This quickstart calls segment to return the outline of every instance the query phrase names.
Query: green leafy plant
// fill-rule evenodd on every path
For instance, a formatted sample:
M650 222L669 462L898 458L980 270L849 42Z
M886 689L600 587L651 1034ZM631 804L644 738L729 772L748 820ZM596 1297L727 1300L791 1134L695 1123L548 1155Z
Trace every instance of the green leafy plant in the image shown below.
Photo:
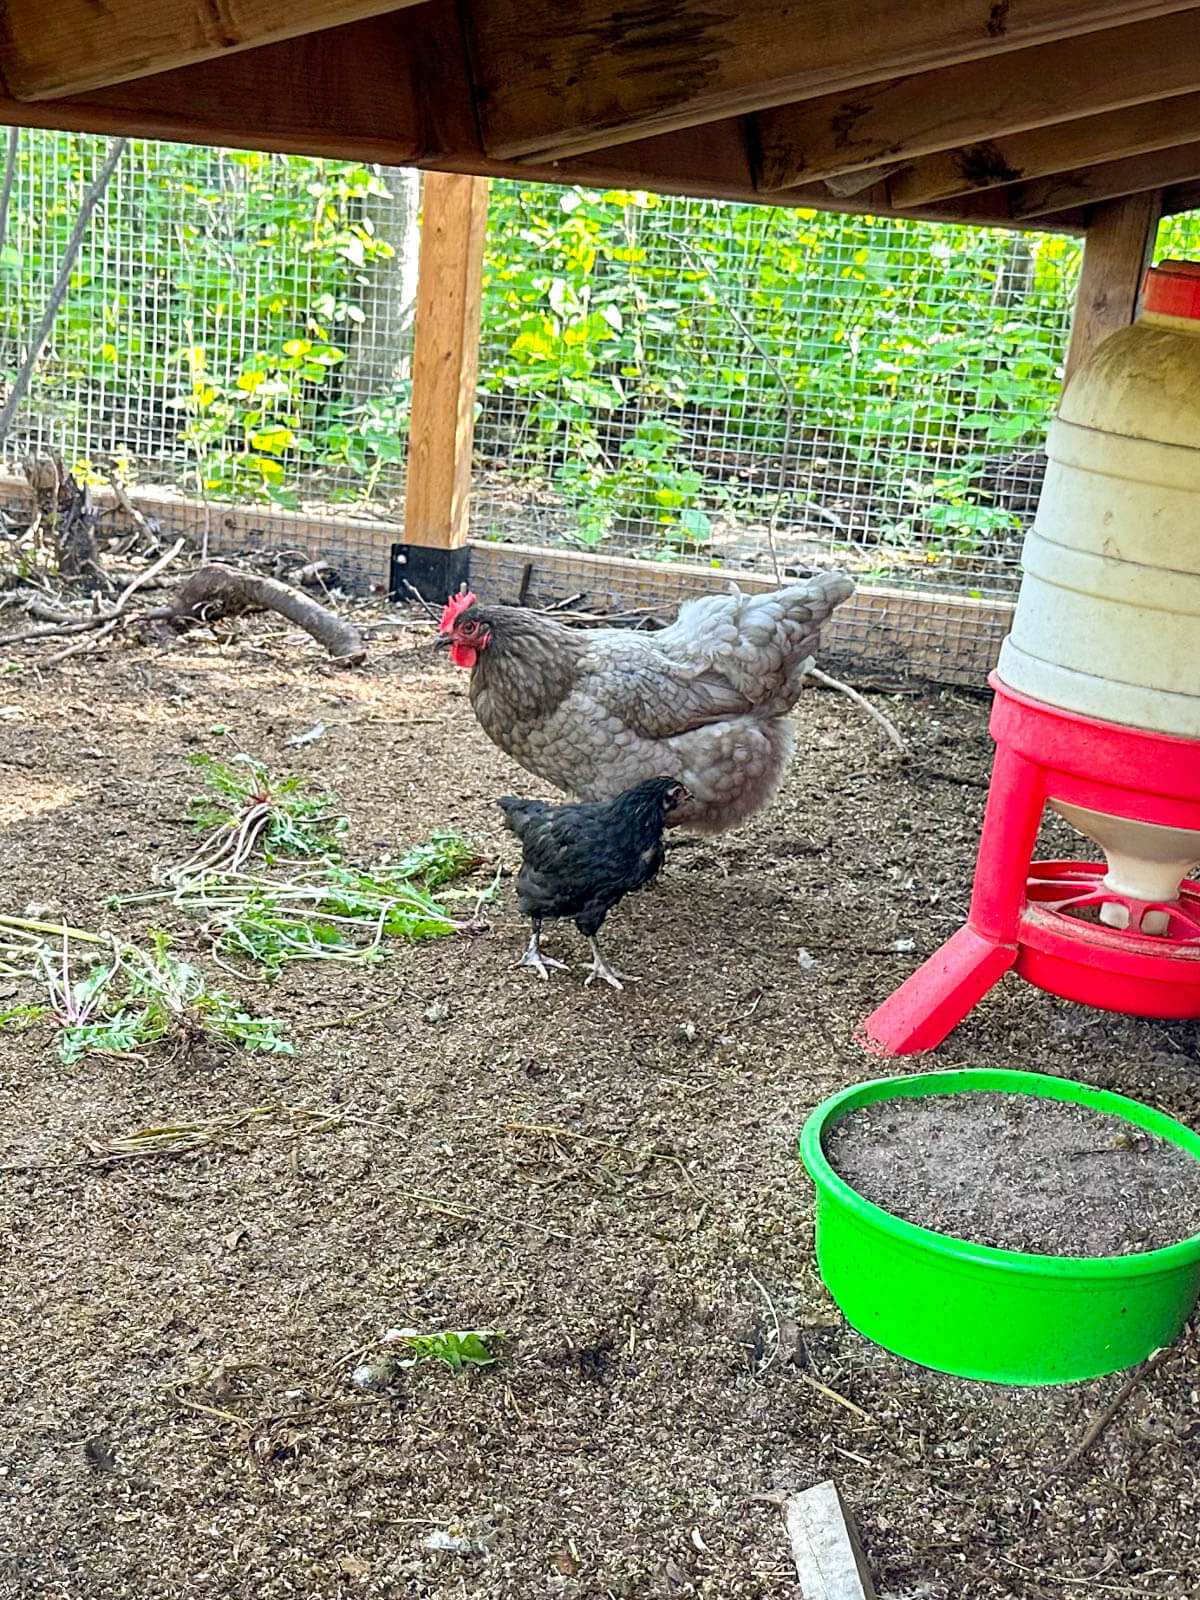
M138 1009L137 1034L140 1042L150 1044L169 1038L184 1042L196 1034L218 1037L249 1053L294 1054L294 1046L282 1036L277 1020L253 1015L222 990L211 988L195 966L178 960L170 953L168 937L155 933L150 952L130 945L123 950L122 965L126 983L126 1005Z
M411 1368L424 1360L438 1360L456 1372L467 1366L483 1367L494 1364L498 1358L489 1348L486 1342L503 1336L493 1330L448 1330L423 1333L413 1329L392 1329L384 1337L384 1343L403 1347L412 1352L410 1358L398 1361L398 1366Z
M0 1027L18 1031L26 1029L43 1020L47 1014L47 1006L35 1004L15 1004L0 1010Z
M242 753L226 764L207 754L195 754L188 759L202 770L208 794L195 797L190 804L190 817L196 827L211 831L198 851L172 873L177 879L215 871L238 871L258 851L268 860L336 855L348 822L336 812L336 797L312 789L306 777L291 775L273 779L262 764Z
M206 855L199 870L191 862L166 874L172 887L115 899L116 905L167 901L178 908L204 917L206 935L218 960L245 975L273 978L289 963L302 960L371 961L382 959L385 938L416 940L475 932L480 926L474 916L457 916L448 903L469 893L446 885L480 865L479 853L456 833L443 830L395 863L369 869L348 867L328 856L306 872L292 878L211 868ZM469 896L479 905L495 894L497 878Z
M198 970L172 956L166 934L153 934L150 950L112 940L112 960L92 966L83 978L72 978L69 942L64 935L61 954L44 945L37 951L31 971L48 993L46 1005L20 1007L23 1026L45 1018L57 1029L59 1055L69 1065L94 1052L130 1053L161 1044L176 1050L190 1049L205 1038L219 1038L245 1051L291 1054L293 1047L282 1036L275 1020L253 1016L222 990L210 988Z

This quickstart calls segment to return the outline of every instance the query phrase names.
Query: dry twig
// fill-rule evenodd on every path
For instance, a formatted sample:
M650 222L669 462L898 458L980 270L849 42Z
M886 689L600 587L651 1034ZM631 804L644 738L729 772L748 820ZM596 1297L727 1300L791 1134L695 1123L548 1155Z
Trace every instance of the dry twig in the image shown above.
M1143 1381L1162 1366L1172 1353L1172 1346L1156 1349L1130 1376L1121 1386L1109 1404L1096 1416L1075 1445L1067 1451L1056 1471L1061 1471L1077 1462L1089 1451Z
M880 727L888 739L903 757L907 754L907 748L898 730L892 721L854 688L812 666L807 675L824 686L844 694L868 714Z

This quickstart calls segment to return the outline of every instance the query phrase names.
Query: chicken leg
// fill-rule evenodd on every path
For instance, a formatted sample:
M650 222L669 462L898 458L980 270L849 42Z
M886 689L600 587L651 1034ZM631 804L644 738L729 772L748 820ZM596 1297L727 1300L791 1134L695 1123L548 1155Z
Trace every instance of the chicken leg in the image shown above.
M548 966L567 970L567 963L545 956L540 949L540 938L541 930L540 923L535 922L531 934L529 943L517 964L518 967L531 966L545 981L549 979Z
M595 936L589 936L588 941L592 954L593 960L584 984L590 987L593 981L598 977L617 990L623 990L625 983L637 982L637 979L618 972L608 966L601 954Z

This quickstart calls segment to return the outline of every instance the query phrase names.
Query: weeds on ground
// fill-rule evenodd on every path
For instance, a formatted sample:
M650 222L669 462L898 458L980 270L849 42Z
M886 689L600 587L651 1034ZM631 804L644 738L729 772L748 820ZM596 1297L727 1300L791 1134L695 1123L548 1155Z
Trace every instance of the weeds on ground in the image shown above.
M82 977L73 975L69 932L64 931L60 950L45 943L34 949L27 976L39 984L47 997L43 1003L14 1006L0 1016L0 1024L22 1028L44 1020L56 1029L59 1054L65 1064L73 1064L90 1053L134 1054L156 1046L175 1052L190 1051L203 1041L218 1040L248 1052L291 1054L293 1049L276 1020L252 1015L223 990L210 987L200 971L171 953L168 935L153 932L149 949L112 939L109 959L93 963Z
M392 1329L384 1337L384 1343L410 1350L412 1356L398 1361L398 1366L409 1369L424 1360L438 1360L456 1372L467 1366L486 1366L494 1364L499 1358L490 1351L486 1341L502 1337L494 1330L446 1330L423 1333L413 1329Z

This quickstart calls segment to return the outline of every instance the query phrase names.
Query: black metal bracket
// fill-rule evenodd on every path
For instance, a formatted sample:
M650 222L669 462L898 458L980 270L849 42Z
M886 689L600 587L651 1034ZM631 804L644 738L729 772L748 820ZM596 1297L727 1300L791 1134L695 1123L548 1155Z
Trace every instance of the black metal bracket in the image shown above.
M393 601L412 601L418 596L429 604L440 607L464 585L469 585L470 550L466 545L453 548L436 548L396 542L391 549L389 599Z

